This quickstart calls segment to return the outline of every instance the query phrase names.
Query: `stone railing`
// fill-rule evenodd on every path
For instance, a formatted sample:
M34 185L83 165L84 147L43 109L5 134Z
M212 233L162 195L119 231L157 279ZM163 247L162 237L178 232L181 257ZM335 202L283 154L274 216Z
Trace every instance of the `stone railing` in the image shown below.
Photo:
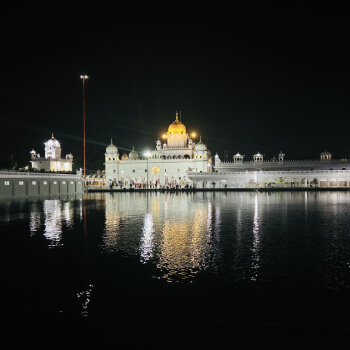
M350 174L350 170L299 170L277 171L274 170L270 171L265 171L261 170L253 171L248 171L249 170L242 172L243 171L231 172L185 172L189 175L196 176L216 176L237 175L243 175L252 174L250 175L259 174L272 174L276 175L281 174L286 175L286 173L294 173L303 174L307 173L311 174L318 173L339 173Z
M54 173L50 172L46 173L36 172L16 171L0 171L0 177L6 178L13 177L45 177L66 178L75 178L77 179L82 178L81 174Z

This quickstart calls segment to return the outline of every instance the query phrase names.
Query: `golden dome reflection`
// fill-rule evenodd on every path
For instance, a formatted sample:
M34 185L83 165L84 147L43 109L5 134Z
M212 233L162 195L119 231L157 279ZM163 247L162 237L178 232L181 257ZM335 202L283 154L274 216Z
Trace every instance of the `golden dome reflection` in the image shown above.
M120 253L131 255L139 255L139 259L143 264L156 262L157 269L154 273L153 278L162 279L169 283L176 283L193 278L198 272L206 269L210 263L216 260L212 239L212 232L215 222L218 218L213 216L213 207L206 202L194 203L190 201L187 194L175 196L170 195L162 196L158 193L146 195L136 193L130 196L115 196L105 193L105 229L103 235L103 243L101 247L104 252L108 254ZM188 213L194 213L189 218Z

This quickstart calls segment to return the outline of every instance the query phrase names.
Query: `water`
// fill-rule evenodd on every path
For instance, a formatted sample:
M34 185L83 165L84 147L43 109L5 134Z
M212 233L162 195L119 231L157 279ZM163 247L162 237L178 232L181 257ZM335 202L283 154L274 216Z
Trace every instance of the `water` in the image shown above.
M5 295L2 299L7 311L7 341L13 345L26 345L39 339L57 342L72 339L79 344L87 344L93 339L101 344L115 342L128 348L159 343L163 347L180 346L182 337L194 335L193 345L209 342L208 332L217 335L212 339L213 345L228 335L249 340L253 336L258 340L287 336L291 338L306 336L313 341L326 337L332 340L347 336L350 323L350 194L346 191L324 192L273 192L121 193L86 194L81 196L0 201L0 233L2 289Z

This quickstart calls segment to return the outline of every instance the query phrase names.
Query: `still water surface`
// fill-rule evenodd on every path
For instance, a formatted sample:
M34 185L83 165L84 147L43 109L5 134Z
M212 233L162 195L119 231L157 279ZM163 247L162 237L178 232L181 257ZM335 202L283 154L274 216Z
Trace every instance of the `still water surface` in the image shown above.
M348 191L320 192L282 192L260 193L250 192L144 193L104 193L81 196L0 201L1 274L7 294L5 299L11 313L17 315L57 315L88 319L97 316L111 316L139 322L178 320L182 322L202 322L209 319L218 322L240 322L337 327L349 326L350 270L350 195Z

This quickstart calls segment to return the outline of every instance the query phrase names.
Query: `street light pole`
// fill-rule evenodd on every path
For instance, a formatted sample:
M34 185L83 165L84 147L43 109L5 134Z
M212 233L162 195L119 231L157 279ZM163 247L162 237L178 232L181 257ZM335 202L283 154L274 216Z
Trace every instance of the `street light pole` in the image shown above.
M84 142L83 140L84 146L84 180L84 184L85 186L86 178L86 167L85 156L86 152L85 147L85 80L89 77L86 75L81 75L80 77L83 81L83 136Z

